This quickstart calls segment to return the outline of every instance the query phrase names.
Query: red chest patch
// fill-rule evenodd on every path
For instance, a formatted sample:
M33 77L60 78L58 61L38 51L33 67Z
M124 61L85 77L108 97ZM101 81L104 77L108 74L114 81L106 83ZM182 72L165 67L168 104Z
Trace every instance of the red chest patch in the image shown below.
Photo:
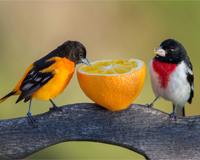
M166 88L170 79L170 76L172 72L176 69L177 65L175 64L166 63L158 61L154 59L152 65L152 66L155 71L159 76L159 83L161 84L161 88Z

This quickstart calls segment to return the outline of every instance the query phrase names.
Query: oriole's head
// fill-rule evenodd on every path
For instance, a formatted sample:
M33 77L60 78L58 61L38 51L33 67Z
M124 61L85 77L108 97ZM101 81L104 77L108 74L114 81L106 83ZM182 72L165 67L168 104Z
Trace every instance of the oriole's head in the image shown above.
M85 63L86 65L91 66L89 62L86 57L86 49L83 44L79 43L81 42L73 41L68 41L66 42L60 46L58 48L59 53L64 57L65 57L74 62L75 62L75 64L81 63Z

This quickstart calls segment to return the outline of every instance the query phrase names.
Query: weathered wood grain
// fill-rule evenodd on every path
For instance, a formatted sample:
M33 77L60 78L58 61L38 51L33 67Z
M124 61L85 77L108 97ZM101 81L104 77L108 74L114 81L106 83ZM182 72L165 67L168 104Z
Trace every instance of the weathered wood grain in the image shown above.
M68 141L89 141L106 143L121 146L127 148L143 155L147 159L199 159L200 155L200 116L190 117L180 117L175 121L169 121L169 115L163 112L140 105L135 104L131 105L125 110L114 112L107 110L95 104L89 103L83 104L75 104L64 106L62 107L63 113L59 111L50 111L46 113L34 116L37 122L36 127L28 123L26 117L14 119L2 120L0 122L0 159L20 159L28 156L42 149L55 144Z

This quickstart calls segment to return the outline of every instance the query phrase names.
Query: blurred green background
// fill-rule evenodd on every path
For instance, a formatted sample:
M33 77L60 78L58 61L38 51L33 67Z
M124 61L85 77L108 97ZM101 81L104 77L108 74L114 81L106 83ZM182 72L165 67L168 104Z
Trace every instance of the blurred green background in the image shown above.
M96 59L123 59L136 58L144 60L147 66L146 80L142 91L134 103L142 104L151 103L155 97L151 88L148 65L154 55L153 50L158 47L163 40L170 38L180 41L185 47L188 53L194 68L195 82L195 95L192 105L186 104L186 116L200 115L200 108L198 104L198 97L200 94L200 86L198 83L200 76L199 70L200 66L199 60L200 56L199 52L200 32L200 2L172 2L154 1L150 2L146 1L141 2L137 1L129 1L125 2L119 1L101 1L97 2L93 1L62 1L58 2L54 1L18 2L0 2L0 76L0 97L2 97L11 91L15 86L24 73L27 67L34 61L39 59L63 43L68 40L77 40L86 46L88 60L92 61ZM144 159L142 156L127 149L115 146L105 144L89 142L67 142L47 148L28 157L27 159ZM73 78L65 91L53 101L59 106L69 104L85 102L92 102L83 93L78 84L76 74L74 74ZM17 97L13 96L0 105L0 119L6 119L26 116L29 104L21 102L15 105ZM32 114L34 115L47 112L51 106L50 102L34 100L32 104ZM172 104L162 99L156 102L154 106L158 109L168 113L172 113Z

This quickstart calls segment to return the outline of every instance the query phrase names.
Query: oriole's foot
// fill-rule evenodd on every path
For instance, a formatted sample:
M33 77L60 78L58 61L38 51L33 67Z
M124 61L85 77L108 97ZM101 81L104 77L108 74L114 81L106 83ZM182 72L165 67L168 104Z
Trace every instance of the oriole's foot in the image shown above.
M153 103L149 104L146 104L147 107L152 108L153 108Z
M55 110L53 111L58 110L63 112L63 110L59 107L56 106L54 102L50 99L51 104L52 102L53 107L49 109L51 110L49 111L52 111Z
M54 104L52 108L50 108L50 111L53 111L58 110L63 112L63 110L59 107L58 107L55 105Z
M28 118L28 122L34 124L34 126L36 122L34 118L29 111L27 114Z

